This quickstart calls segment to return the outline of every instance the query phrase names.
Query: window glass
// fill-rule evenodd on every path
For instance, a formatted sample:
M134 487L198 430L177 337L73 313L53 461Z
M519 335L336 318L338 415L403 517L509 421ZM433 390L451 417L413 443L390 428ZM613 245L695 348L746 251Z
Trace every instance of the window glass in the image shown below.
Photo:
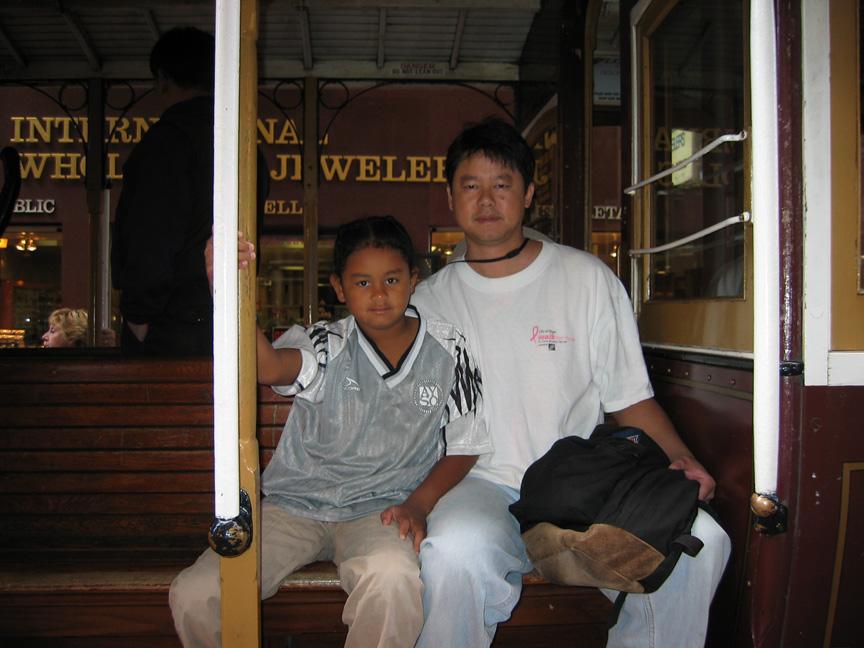
M448 263L456 250L457 246L464 238L463 230L450 228L433 228L430 232L430 253L436 257L434 266L430 266L431 273L433 273Z
M303 310L303 284L304 246L302 236L265 235L261 237L258 274L258 324L271 340L277 338L280 332L294 324L304 325ZM312 317L314 321L325 320L329 321L341 319L349 314L344 304L339 303L330 281L332 269L333 238L321 238L318 248L319 269L318 276L318 312Z
M650 37L649 44L651 99L651 175L678 164L722 135L738 133L744 129L744 101L743 14L741 1L717 3L712 0L684 0L677 2ZM653 205L651 224L651 247L661 246L684 238L744 211L744 145L738 141L721 145L700 159L652 185ZM744 232L741 226L733 225L705 237L650 257L649 300L692 299L719 297L744 297Z
M17 227L13 224L6 231L0 241L0 347L42 347L41 335L48 329L49 314L61 306L61 270L62 234L54 230L36 227Z

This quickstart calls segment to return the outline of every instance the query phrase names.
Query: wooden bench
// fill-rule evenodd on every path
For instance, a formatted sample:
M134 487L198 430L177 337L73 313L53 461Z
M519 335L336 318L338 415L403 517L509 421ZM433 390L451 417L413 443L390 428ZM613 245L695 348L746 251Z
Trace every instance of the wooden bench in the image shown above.
M212 470L212 363L204 360L128 360L109 353L100 356L45 352L5 353L0 359L0 500L5 531L0 562L0 646L138 647L179 646L167 602L167 590L176 572L192 562L207 545L206 532L213 517ZM527 575L522 599L510 621L500 627L495 647L535 645L604 646L604 623L610 605L595 589L556 587L533 575ZM262 608L264 646L341 646L346 632L340 616L345 598L331 563L316 563L294 574ZM270 460L291 403L265 387L258 390L258 429L262 466Z

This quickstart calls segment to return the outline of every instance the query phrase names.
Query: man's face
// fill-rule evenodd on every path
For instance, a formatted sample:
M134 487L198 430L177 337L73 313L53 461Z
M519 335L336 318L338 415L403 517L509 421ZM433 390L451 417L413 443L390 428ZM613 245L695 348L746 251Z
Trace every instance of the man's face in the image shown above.
M526 189L521 174L515 170L478 153L462 161L455 171L452 185L447 188L449 206L458 224L465 233L470 245L493 246L518 245L522 238L521 228L525 210L530 206L535 188L532 182Z

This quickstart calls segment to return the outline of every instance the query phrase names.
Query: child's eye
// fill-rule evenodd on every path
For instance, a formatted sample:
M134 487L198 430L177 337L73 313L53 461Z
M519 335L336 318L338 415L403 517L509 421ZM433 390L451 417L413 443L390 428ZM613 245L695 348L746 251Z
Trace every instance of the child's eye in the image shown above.
M392 277L388 278L386 280L387 283L392 285L398 282L398 278Z
M360 287L364 287L370 284L369 283L369 282L365 280L360 280L362 281L358 281L356 285Z

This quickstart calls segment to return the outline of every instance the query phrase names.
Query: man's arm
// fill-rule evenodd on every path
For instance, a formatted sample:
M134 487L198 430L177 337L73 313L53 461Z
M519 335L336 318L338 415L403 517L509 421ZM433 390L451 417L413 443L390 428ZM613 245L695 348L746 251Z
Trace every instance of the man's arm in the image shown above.
M477 455L449 455L441 458L424 481L418 487L401 505L391 506L380 514L383 524L398 523L400 528L400 538L406 538L409 531L413 534L413 543L415 552L419 553L421 542L426 534L426 518L440 498L466 476L477 460Z
M700 482L699 498L707 502L714 497L715 481L703 466L698 462L677 433L671 421L655 399L649 398L612 414L618 425L636 427L647 433L664 451L670 459L670 468L684 471L686 477Z

